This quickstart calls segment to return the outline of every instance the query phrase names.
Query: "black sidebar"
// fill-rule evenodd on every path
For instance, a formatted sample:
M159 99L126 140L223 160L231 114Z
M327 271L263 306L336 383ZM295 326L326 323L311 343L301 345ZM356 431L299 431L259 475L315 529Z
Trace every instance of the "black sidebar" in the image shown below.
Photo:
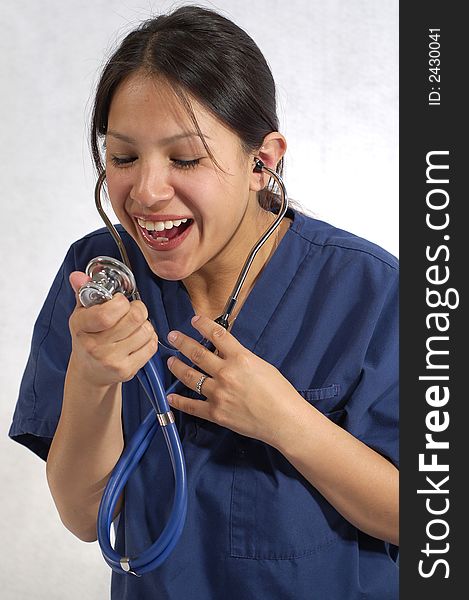
M417 598L453 600L468 596L466 579L469 575L467 511L469 504L464 492L467 488L469 455L469 342L467 278L469 274L468 182L469 176L469 105L466 95L469 89L469 29L463 2L425 0L425 2L400 2L400 203L401 321L400 426L401 452L400 599L405 600Z

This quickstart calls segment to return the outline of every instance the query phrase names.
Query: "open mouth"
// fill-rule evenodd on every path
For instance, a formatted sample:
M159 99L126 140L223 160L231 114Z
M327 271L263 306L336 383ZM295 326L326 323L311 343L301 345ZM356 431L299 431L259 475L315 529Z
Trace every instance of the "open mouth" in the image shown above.
M138 218L136 218L138 225L143 235L147 240L163 244L167 243L181 236L192 225L193 220L189 218L185 218L178 220L157 221L145 220Z

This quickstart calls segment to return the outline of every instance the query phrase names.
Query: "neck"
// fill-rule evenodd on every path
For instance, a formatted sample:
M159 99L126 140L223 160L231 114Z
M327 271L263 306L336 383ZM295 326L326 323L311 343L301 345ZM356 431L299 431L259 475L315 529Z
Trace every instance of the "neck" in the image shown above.
M223 256L217 257L198 271L182 281L188 291L196 314L203 314L213 319L221 315L246 260L253 247L272 223L275 218L273 214L260 208L255 226L249 236L242 232L226 251ZM261 247L252 263L239 295L231 320L236 316L263 268L274 252L278 243L281 224L277 229Z

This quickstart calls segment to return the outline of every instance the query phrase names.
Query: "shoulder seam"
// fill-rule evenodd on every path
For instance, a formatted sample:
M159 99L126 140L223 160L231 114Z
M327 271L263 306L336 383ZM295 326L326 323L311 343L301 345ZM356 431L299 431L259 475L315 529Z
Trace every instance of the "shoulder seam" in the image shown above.
M110 235L109 231L105 228L102 228L89 233L85 235L81 238L75 241L75 243L78 243L83 240L99 236L106 235L104 236ZM119 233L121 233L120 230Z
M298 231L293 229L292 232L299 236L311 245L316 246L321 248L328 247L335 247L340 249L353 251L361 253L369 256L377 260L393 269L393 270L398 271L398 265L392 263L379 256L373 252L358 248L350 247L346 245L337 244L328 242L323 243L319 243L312 240L306 237ZM398 260L396 257L396 261Z

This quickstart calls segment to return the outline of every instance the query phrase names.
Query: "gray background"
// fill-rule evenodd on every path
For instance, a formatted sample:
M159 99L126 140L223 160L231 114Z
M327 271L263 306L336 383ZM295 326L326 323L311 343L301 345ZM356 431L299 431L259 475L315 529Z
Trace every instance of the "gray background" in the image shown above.
M0 112L2 119L0 153L2 219L1 252L3 257L0 332L1 345L0 532L2 555L0 562L0 598L7 600L83 598L101 600L109 596L109 572L101 558L98 545L81 543L61 525L48 490L42 461L6 437L29 349L32 326L51 282L70 243L101 224L93 209L94 178L86 136L92 92L100 68L113 45L140 20L184 3L132 0L122 1L82 0L78 3L61 1L7 0L0 9ZM398 255L398 0L255 0L231 1L199 2L220 10L250 33L266 56L278 85L281 130L288 139L285 179L289 194L315 215L365 237Z

